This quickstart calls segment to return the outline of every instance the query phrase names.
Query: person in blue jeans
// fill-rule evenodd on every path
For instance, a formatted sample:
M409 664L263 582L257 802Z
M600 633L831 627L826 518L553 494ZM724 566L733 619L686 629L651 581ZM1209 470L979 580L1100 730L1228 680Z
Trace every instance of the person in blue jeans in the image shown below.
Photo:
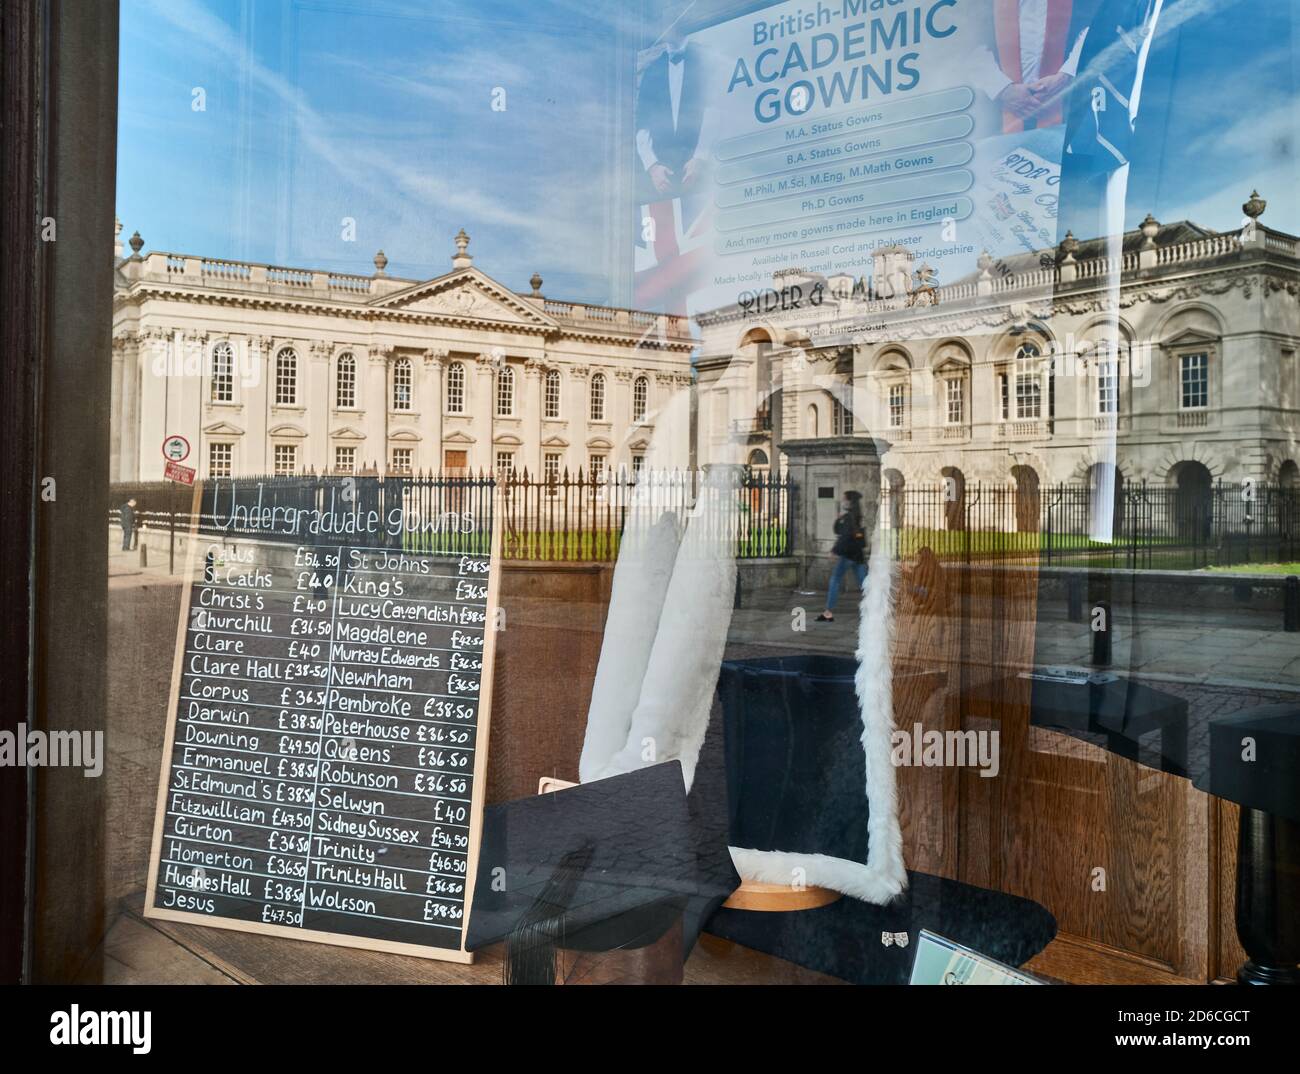
M860 591L864 590L867 573L865 561L866 536L863 526L862 499L860 492L850 490L845 492L840 505L840 513L834 524L836 540L831 552L837 559L831 574L825 611L816 617L816 621L830 622L834 620L833 611L838 599L845 574L850 570L854 571Z

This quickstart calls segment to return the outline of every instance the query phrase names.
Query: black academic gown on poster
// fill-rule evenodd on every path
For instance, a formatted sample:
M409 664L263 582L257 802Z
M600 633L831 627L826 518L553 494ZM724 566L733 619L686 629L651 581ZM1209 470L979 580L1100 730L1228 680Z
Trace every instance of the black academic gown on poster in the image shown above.
M684 65L676 122L674 123L669 77L670 55L665 51L644 69L639 88L636 112L636 128L649 132L656 160L670 169L679 181L683 166L696 154L702 125L704 82L702 67L702 54L696 46L688 44L680 55L680 63Z

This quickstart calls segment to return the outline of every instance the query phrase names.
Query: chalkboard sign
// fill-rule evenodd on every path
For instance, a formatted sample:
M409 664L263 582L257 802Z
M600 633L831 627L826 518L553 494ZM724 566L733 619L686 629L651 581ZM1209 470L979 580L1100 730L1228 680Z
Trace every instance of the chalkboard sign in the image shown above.
M145 916L463 962L472 960L463 942L476 864L484 791L499 572L499 539L492 481L377 478L295 479L206 482L196 489L189 567L182 603L146 900Z

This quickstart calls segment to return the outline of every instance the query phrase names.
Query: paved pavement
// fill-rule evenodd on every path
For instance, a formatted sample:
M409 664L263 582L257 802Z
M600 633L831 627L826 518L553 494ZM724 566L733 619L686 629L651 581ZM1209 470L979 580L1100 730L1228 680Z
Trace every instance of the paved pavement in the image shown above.
M1277 612L1247 612L1143 607L1136 619L1116 603L1112 666L1144 680L1260 691L1300 692L1300 634L1280 630ZM845 593L832 624L816 622L825 594L767 587L743 591L741 608L734 611L729 638L731 645L758 645L806 651L852 653L856 646L857 592ZM1036 632L1036 664L1091 667L1092 635L1088 622L1069 622L1063 600L1040 604ZM804 631L798 631L797 609L804 609Z
M184 557L178 555L176 563L176 574L168 570L168 556L151 549L147 567L140 564L140 550L122 551L120 533L114 529L110 534L109 561L109 585L112 589L133 587L170 581L179 584L183 579Z

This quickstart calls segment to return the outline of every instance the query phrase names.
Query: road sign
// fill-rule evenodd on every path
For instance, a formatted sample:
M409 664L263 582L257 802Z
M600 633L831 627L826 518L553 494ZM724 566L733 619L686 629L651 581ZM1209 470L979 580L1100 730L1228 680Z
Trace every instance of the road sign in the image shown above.
M188 456L191 450L189 442L184 436L174 434L169 436L163 441L162 448L163 457L170 462L183 462Z
M165 463L164 475L166 479L193 486L196 476L196 470L173 461L169 460Z

